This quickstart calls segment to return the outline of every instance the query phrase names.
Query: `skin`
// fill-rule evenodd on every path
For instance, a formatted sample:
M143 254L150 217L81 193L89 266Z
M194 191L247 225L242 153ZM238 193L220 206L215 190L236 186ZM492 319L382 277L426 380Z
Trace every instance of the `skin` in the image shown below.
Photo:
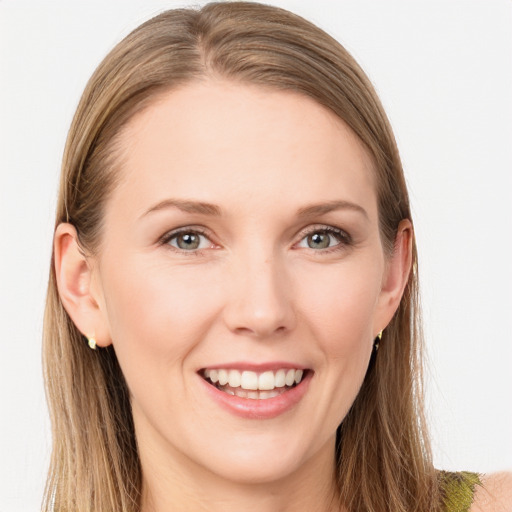
M75 230L69 223L58 226L55 239L56 271L62 300L73 321L86 336L94 336L100 347L113 344L131 393L134 419L144 477L143 512L173 510L244 510L289 511L334 510L334 446L336 429L352 404L363 381L377 333L387 326L398 306L410 269L412 228L407 220L400 224L392 257L385 256L380 236L372 161L358 139L339 118L305 96L219 81L203 81L169 92L129 122L121 136L121 180L107 203L100 254L85 256L78 250ZM310 369L312 376L306 393L294 407L272 419L247 419L224 410L205 391L199 369L235 361L254 363L285 361ZM203 232L199 249L180 249L170 234L178 228ZM169 200L182 201L214 204L219 211L217 216L161 203ZM336 209L299 215L308 206L341 202ZM328 248L310 247L314 232L328 242ZM326 227L342 230L342 237L324 232Z
M481 486L476 489L475 497L473 505L469 512L512 512L512 472L508 471L504 471L483 477Z

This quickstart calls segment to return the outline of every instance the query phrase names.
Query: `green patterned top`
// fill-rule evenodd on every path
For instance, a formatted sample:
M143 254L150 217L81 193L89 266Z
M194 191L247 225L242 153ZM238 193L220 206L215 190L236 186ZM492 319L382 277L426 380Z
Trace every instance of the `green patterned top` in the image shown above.
M473 500L476 485L481 485L480 477L478 474L469 472L454 472L440 471L439 474L445 512L469 512Z

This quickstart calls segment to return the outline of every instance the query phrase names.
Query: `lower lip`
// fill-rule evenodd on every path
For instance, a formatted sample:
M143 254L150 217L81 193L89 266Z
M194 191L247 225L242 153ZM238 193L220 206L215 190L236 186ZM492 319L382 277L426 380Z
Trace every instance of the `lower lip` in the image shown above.
M200 376L199 377L206 391L214 401L227 411L240 417L248 419L269 419L274 418L284 413L294 407L303 397L307 391L313 373L309 370L299 384L294 387L275 397L266 399L252 399L240 397L223 392Z

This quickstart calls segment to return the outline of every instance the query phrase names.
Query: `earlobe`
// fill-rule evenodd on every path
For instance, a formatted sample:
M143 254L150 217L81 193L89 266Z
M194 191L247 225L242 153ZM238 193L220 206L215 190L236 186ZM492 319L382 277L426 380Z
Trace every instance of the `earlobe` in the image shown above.
M379 313L375 327L377 331L385 328L391 320L399 305L411 272L413 245L413 231L412 224L409 219L405 219L400 222L397 231L393 251L388 260L379 298Z
M94 294L92 288L93 269L88 258L79 245L77 232L74 226L68 223L61 223L56 230L54 238L54 262L58 291L63 305L73 322L82 334L88 338L94 337L98 346L106 346L110 344L110 338L103 313L100 308L98 298Z

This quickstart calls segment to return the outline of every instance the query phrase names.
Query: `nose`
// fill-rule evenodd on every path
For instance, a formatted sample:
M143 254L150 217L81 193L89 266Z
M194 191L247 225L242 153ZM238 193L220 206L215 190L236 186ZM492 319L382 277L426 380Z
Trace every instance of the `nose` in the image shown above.
M251 258L243 259L233 263L230 274L230 282L226 289L228 297L224 311L225 323L232 332L261 339L270 337L278 333L282 334L293 329L296 322L296 316L292 296L292 286L286 271L284 263L273 257L258 257L253 254Z

